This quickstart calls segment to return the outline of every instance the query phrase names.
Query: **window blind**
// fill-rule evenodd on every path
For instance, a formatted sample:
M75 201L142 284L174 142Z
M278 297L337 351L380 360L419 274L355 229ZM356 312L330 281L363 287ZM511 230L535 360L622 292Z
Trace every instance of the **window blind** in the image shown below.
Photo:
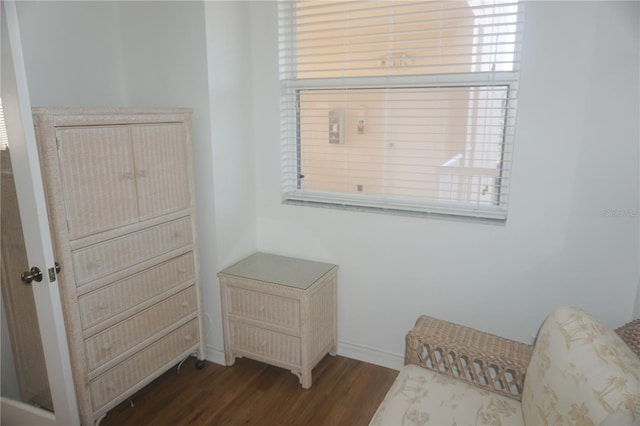
M279 2L279 34L283 195L285 201L402 212L448 214L505 220L510 187L523 10L516 0L424 1L317 1Z

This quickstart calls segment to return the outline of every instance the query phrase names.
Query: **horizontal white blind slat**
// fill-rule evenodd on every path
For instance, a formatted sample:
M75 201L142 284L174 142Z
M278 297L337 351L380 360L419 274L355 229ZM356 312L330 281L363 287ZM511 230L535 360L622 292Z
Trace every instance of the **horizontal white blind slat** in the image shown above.
M475 64L475 68L467 71L487 71L497 65L499 69L510 69L518 64L513 57L518 55L513 42L522 19L517 2L497 2L490 4L479 2L421 2L409 3L391 1L354 3L344 2L329 2L322 14L315 6L309 14L304 13L304 1L281 9L281 32L288 43L281 44L281 54L285 55L285 62L291 66L300 78L314 77L333 67L309 70L308 59L314 58L327 65L333 63L335 68L345 71L350 70L350 75L371 72L372 68L353 69L353 60L376 62L385 59L384 55L394 51L411 50L411 57L401 60L413 62L403 64L420 71L420 66L428 66L432 71L453 66L443 58L460 56L458 68ZM423 53L419 48L432 50ZM440 51L433 51L433 43ZM360 50L360 58L353 57ZM485 69L480 62L490 67Z
M311 0L279 3L280 74L282 83L281 116L283 195L285 200L334 204L505 219L512 162L521 35L524 11L520 2L512 0L427 1L392 0L383 2Z
M384 2L343 1L341 2L298 2L296 6L299 18L310 16L318 18L323 17L336 17L336 11L342 11L346 10L353 14L360 12L365 12L368 16L375 15L387 15L391 7L398 15L409 14L416 11L416 7L434 12L441 11L450 14L472 12L477 15L487 15L491 13L487 11L494 11L519 5L518 1L490 2L471 2L453 1L435 2L418 1Z

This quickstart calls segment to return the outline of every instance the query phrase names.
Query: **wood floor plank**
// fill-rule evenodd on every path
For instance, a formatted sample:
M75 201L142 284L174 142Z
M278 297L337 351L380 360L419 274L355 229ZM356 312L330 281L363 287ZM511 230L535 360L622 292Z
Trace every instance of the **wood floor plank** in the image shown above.
M308 390L302 389L296 376L287 370L244 358L238 359L233 367L225 367L206 361L203 370L196 370L191 360L187 361L178 373L173 368L133 396L134 408L127 401L112 409L103 420L100 426L181 425L229 425L284 426L295 425L316 426L367 425L397 375L398 371L339 356L327 356L313 369L313 386Z

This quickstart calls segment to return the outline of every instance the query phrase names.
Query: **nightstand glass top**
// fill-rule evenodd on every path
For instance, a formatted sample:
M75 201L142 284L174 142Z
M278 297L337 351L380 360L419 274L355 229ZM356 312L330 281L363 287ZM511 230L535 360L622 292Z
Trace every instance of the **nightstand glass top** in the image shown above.
M273 283L300 289L307 289L320 278L336 266L336 265L258 252L231 266L220 273L234 276Z

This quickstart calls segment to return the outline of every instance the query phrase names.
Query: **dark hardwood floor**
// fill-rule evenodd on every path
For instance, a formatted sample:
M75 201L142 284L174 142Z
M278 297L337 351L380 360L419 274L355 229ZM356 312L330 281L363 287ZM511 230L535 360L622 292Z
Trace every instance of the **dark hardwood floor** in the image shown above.
M182 365L179 373L173 368L133 396L134 408L127 401L111 410L101 422L101 426L152 425L256 425L264 426L281 425L311 426L316 425L367 425L399 372L394 370L339 356L326 356L312 371L313 385L308 391L302 389L296 376L286 370L243 358L237 360L233 367L225 367L207 361L202 371L194 368L195 359L191 358Z

